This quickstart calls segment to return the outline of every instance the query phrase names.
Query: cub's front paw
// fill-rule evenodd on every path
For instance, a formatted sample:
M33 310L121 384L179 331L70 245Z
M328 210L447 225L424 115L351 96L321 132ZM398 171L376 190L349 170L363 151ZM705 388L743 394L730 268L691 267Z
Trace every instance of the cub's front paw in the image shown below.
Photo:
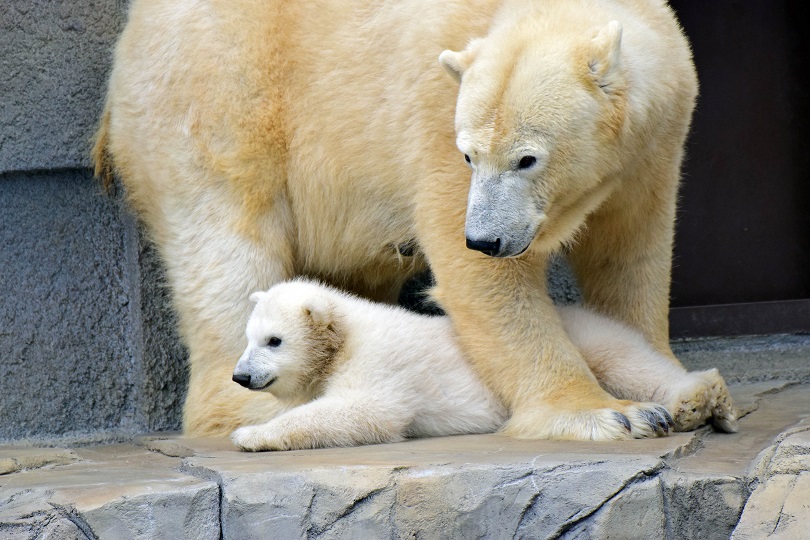
M665 391L665 396L661 401L671 413L678 431L690 431L710 422L717 429L724 432L732 433L738 431L737 414L724 380L716 368L701 372L689 372L679 381Z
M249 451L284 450L286 449L269 431L265 426L261 425L255 426L247 426L239 428L232 433L230 437L231 441L242 450Z
M520 438L593 440L599 441L618 440L664 436L673 428L673 419L664 407L655 403L642 403L619 400L605 402L608 407L580 410L562 410L557 407L543 407L514 413L502 431L506 434Z

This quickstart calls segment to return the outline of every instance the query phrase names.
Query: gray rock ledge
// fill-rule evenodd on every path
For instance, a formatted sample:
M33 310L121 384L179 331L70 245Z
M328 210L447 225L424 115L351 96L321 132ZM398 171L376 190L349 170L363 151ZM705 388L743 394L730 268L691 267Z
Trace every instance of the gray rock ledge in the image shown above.
M810 522L810 386L779 381L731 387L743 415L738 434L719 434L708 428L658 439L610 443L516 440L495 434L438 438L355 448L251 454L238 451L225 439L191 439L169 432L140 437L128 443L64 448L0 446L0 538L116 539L189 538L307 538L418 539L665 538L801 538Z

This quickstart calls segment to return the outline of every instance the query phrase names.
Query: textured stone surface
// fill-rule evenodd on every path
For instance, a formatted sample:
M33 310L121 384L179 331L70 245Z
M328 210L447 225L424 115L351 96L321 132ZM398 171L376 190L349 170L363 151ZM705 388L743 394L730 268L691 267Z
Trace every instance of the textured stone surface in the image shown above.
M670 517L669 530L677 533L674 538L727 539L736 526L749 494L745 478L724 475L711 472L697 473L679 473L671 472L664 476L666 507Z
M769 464L767 470L768 475L790 474L794 475L810 471L810 423L803 421L796 427L786 432L785 437L781 439Z
M72 450L59 448L23 447L17 446L0 446L0 475L16 472L26 469L33 469L49 465L70 463L76 460L77 456Z
M666 538L667 522L663 495L662 480L658 477L643 477L637 481L629 485L595 512L591 519L581 522L564 533L560 538L571 539L587 539L646 540Z
M767 537L793 539L808 538L810 529L810 423L805 419L776 438L776 443L761 453L761 460L753 468L756 487L750 497L732 537L736 540L753 540Z
M3 0L0 4L0 84L0 171L42 170L89 165L89 151L97 120L103 105L102 97L112 58L112 47L124 20L127 0Z
M184 443L195 450L195 455L185 460L186 472L217 481L222 489L223 534L225 538L255 538L271 530L286 538L312 537L425 538L552 538L583 525L598 513L605 529L616 523L619 514L637 513L651 498L659 503L650 511L663 515L660 486L656 486L657 499L643 484L655 481L667 455L688 444L696 434L680 434L664 439L607 444L554 441L520 441L496 435L470 436L419 440L396 444L344 449L251 454L233 452L224 441L189 440ZM612 514L603 508L609 502L615 506ZM641 534L650 529L645 521Z
M382 466L327 464L294 472L276 472L271 466L250 475L238 474L226 467L215 467L223 489L223 520L226 537L254 538L268 532L267 523L284 528L284 537L304 537L308 535L331 537L503 538L517 536L541 537L554 536L586 519L608 499L624 489L627 484L654 471L661 463L651 458L603 459L584 456L572 460L563 455L516 455L515 461L495 465L484 462L471 462L470 455L462 452L460 456L444 455L443 460L452 459L452 463L415 462L389 457L390 463Z
M86 173L65 172L61 174L11 174L0 177L0 262L0 342L2 375L0 379L0 440L115 428L134 421L134 391L138 376L129 329L138 324L133 315L126 231L127 225L121 218L114 202L106 198Z
M112 445L74 450L80 459L73 463L47 469L29 470L1 477L0 484L0 538L26 538L49 534L54 538L129 538L143 540L159 538L196 539L219 538L219 490L216 484L179 472L180 461L130 445Z
M46 173L14 173L0 176L0 317L0 441L69 437L93 440L148 431L178 429L186 381L184 349L179 344L165 290L161 285L158 258L139 235L134 221L116 200L102 193L87 171L65 171Z
M150 430L178 428L187 377L184 365L185 351L179 343L157 258L134 226L132 218L111 199L101 195L89 175L91 141L100 115L114 45L125 19L128 0L2 0L0 4L0 183L0 375L0 441L65 439L107 440Z
M719 369L728 384L741 384L782 379L805 383L810 383L810 334L746 336L728 338L710 338L674 340L672 344L673 351L688 369L706 369L711 366Z
M797 475L777 475L770 478L755 489L748 501L739 523L731 537L735 540L756 540L768 537L800 540L807 537L810 529L810 472L804 472Z
M169 433L142 436L131 443L59 449L2 447L0 456L38 464L36 469L19 469L0 476L0 538L265 538L504 538L627 539L738 538L801 538L810 517L810 476L804 460L810 453L810 386L775 383L731 387L736 400L745 406L739 434L717 434L708 428L657 439L610 443L517 440L495 434L413 440L395 444L305 451L254 453L238 452L227 439L191 439Z

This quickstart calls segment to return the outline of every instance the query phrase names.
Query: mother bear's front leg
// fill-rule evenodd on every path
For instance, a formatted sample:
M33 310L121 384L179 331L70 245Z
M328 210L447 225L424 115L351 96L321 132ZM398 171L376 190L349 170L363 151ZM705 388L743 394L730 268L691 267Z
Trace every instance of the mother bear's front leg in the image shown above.
M433 190L423 193L417 205L417 220L420 224L420 243L426 253L436 281L433 294L452 319L462 346L483 379L508 406L511 416L503 430L508 435L526 438L556 438L605 440L652 436L668 431L667 415L658 404L615 399L601 388L579 352L567 335L546 289L546 259L538 254L530 252L519 258L493 258L466 248L464 232L465 180L432 181Z

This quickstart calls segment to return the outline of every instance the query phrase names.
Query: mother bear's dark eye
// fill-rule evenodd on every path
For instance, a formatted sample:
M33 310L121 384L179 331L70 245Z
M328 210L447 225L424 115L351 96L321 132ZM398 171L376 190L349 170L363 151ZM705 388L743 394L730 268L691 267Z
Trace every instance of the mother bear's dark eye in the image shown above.
M527 169L533 166L536 162L536 158L533 156L523 156L520 160L518 164L518 169Z
M464 156L465 160L468 164L471 163L471 157L470 159L469 155L465 154Z
M282 341L280 338L273 336L268 339L267 346L272 347L276 347L280 345Z

